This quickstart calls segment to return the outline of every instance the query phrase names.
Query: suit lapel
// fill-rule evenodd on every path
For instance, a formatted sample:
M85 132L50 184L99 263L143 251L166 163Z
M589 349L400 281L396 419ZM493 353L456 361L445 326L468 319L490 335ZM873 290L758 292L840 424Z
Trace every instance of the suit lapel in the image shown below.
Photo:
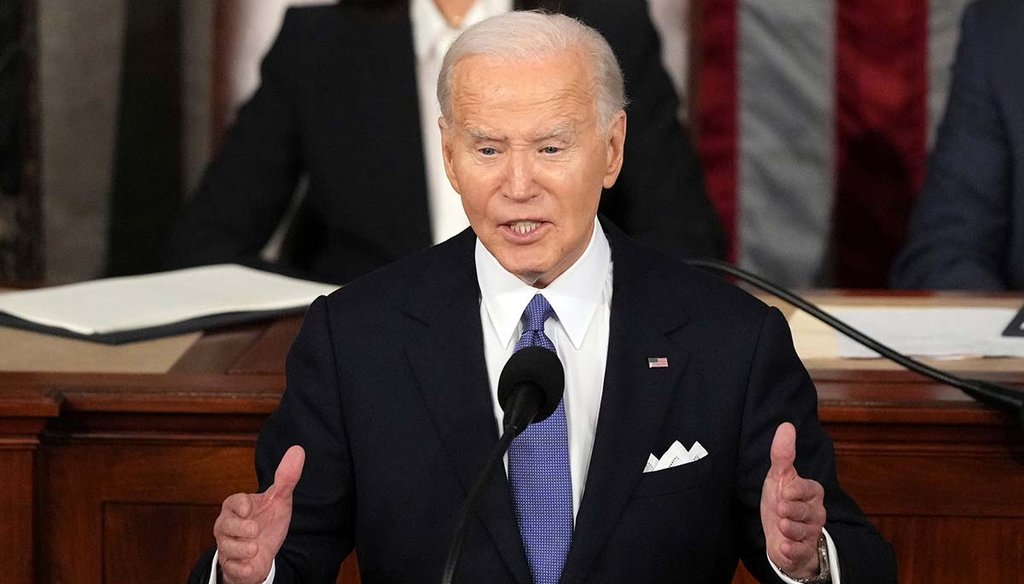
M497 442L498 436L489 390L479 309L479 293L473 261L473 246L476 239L468 229L450 244L456 250L443 256L441 263L429 267L422 288L412 295L407 310L410 315L427 326L406 344L406 352L437 431L466 496L484 466L490 451ZM475 515L493 539L510 570L521 584L529 584L531 579L513 510L503 466L494 469L477 505Z
M600 413L586 486L576 522L573 541L561 580L563 584L582 582L611 535L640 478L648 454L652 452L666 413L679 392L679 382L688 360L687 348L674 341L672 333L684 325L688 316L678 300L650 274L654 263L613 227L605 227L612 247L615 274L606 372ZM475 239L469 230L447 245L452 248L424 271L427 275L407 306L408 314L425 325L405 346L409 361L440 438L464 490L467 495L498 437L488 385L479 312L479 293L472 256ZM508 490L506 475L500 466L494 470L481 496L475 515L492 538L502 557L520 584L529 584L531 579ZM650 357L668 359L668 368L649 368Z
M671 333L684 325L687 318L684 309L671 293L647 272L654 264L619 232L613 227L606 227L613 254L614 283L605 381L595 440L585 490L577 517L572 544L561 581L565 584L583 581L616 526L619 516L630 499L673 399L679 392L679 381L688 359L688 351L671 339ZM650 357L667 359L668 367L649 368L648 361Z

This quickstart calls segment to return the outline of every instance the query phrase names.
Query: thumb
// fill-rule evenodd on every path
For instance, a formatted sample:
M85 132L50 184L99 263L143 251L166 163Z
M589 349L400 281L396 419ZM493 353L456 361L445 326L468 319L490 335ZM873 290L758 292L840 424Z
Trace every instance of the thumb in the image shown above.
M778 427L773 439L770 452L771 462L771 467L769 471L769 476L778 479L788 478L796 475L794 464L796 455L796 430L792 423L786 422Z
M268 494L272 494L273 498L284 497L290 497L296 485L300 478L304 463L305 456L304 449L300 446L294 445L286 451L275 473L274 483L268 490Z

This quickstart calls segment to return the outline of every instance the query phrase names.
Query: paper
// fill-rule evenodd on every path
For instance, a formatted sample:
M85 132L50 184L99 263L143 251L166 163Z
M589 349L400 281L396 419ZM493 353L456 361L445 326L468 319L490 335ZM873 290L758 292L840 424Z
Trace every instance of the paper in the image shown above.
M113 278L35 290L0 293L0 311L24 320L85 335L100 334L159 326L201 317L225 313L281 310L308 306L317 296L331 293L337 286L305 281L235 265L226 264L193 268L142 276Z
M828 307L822 306L824 310L867 335L902 353L920 357L947 358L994 357L1024 357L1024 338L1003 337L1002 332L1018 311L1011 308L954 307ZM790 320L798 353L804 359L826 357L857 358L875 358L879 355L842 334L836 333L803 311L797 311Z

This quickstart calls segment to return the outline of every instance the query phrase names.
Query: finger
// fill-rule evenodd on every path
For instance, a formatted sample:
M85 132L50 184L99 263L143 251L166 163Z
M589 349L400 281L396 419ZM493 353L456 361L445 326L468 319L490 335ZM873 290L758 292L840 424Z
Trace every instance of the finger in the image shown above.
M799 543L803 547L811 548L813 544L815 550L821 531L821 526L792 520L783 517L778 524L778 532L787 540L794 543Z
M252 539L258 536L259 532L259 527L256 521L235 516L226 516L218 518L215 524L216 532L225 537L244 539Z
M226 560L233 560L244 561L254 559L259 551L259 546L257 542L249 539L227 538L218 539L217 545L218 555Z
M226 498L222 504L221 516L234 516L242 518L249 517L252 512L254 505L252 495L244 493L237 493Z
M804 522L809 522L813 520L814 513L811 506L805 503L800 502L780 501L776 506L776 512L780 519L787 519L791 521Z
M223 560L220 561L222 573L226 582L246 582L254 580L255 568L249 560Z
M812 502L816 500L823 500L824 494L824 490L821 484L811 479L804 479L799 477L795 477L784 485L780 492L781 498L785 500L791 501Z
M778 550L785 559L788 567L797 566L806 563L812 557L817 555L817 540L815 537L813 545L802 542L785 540L780 543Z
M266 495L274 498L283 497L290 497L301 475L301 472L304 465L305 454L302 446L294 445L288 449L279 464L275 474L274 484L267 490Z
M820 530L825 524L827 516L824 506L820 501L805 502L797 501L781 501L776 505L775 512L780 520L784 519L793 522L797 522L811 526L815 530Z
M794 464L796 455L796 429L791 423L785 422L778 427L773 439L770 452L771 462L771 467L769 471L769 476L778 479L796 476Z

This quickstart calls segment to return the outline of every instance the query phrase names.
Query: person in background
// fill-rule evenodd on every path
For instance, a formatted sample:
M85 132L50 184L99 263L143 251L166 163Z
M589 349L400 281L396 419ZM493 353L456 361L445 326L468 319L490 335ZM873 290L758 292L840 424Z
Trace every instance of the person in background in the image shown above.
M261 493L228 496L213 529L218 546L193 570L193 581L334 583L341 560L355 548L363 584L439 582L459 509L500 435L499 375L517 350L553 351L565 370L565 392L551 417L530 426L512 442L504 466L495 467L468 522L457 575L460 582L498 584L534 583L727 584L740 560L761 582L877 584L895 583L893 552L837 482L832 444L817 417L816 391L795 353L783 314L726 282L634 241L597 213L601 192L621 178L627 132L622 75L611 49L598 32L564 15L513 12L488 19L468 29L447 51L438 83L442 152L446 175L463 202L471 227L449 240L378 270L313 303L288 358L286 391L257 440L256 457Z
M167 247L166 267L175 268L222 262L238 262L320 281L344 283L417 250L447 239L468 225L459 200L444 176L436 124L439 113L433 91L441 58L452 39L468 25L511 9L546 8L578 17L606 35L623 67L630 104L631 131L621 180L601 197L601 211L629 233L677 257L724 257L726 236L706 195L696 153L676 115L678 100L660 61L658 40L643 0L345 0L335 5L289 8L280 33L263 62L261 85L239 112L219 154L209 167L195 197L175 226ZM278 264L268 265L259 255L284 216L304 177L305 195L285 238Z
M965 10L947 107L928 166L924 188L911 219L907 244L895 260L891 273L891 284L896 288L977 290L982 291L1024 290L1024 2L1017 0L979 0Z

